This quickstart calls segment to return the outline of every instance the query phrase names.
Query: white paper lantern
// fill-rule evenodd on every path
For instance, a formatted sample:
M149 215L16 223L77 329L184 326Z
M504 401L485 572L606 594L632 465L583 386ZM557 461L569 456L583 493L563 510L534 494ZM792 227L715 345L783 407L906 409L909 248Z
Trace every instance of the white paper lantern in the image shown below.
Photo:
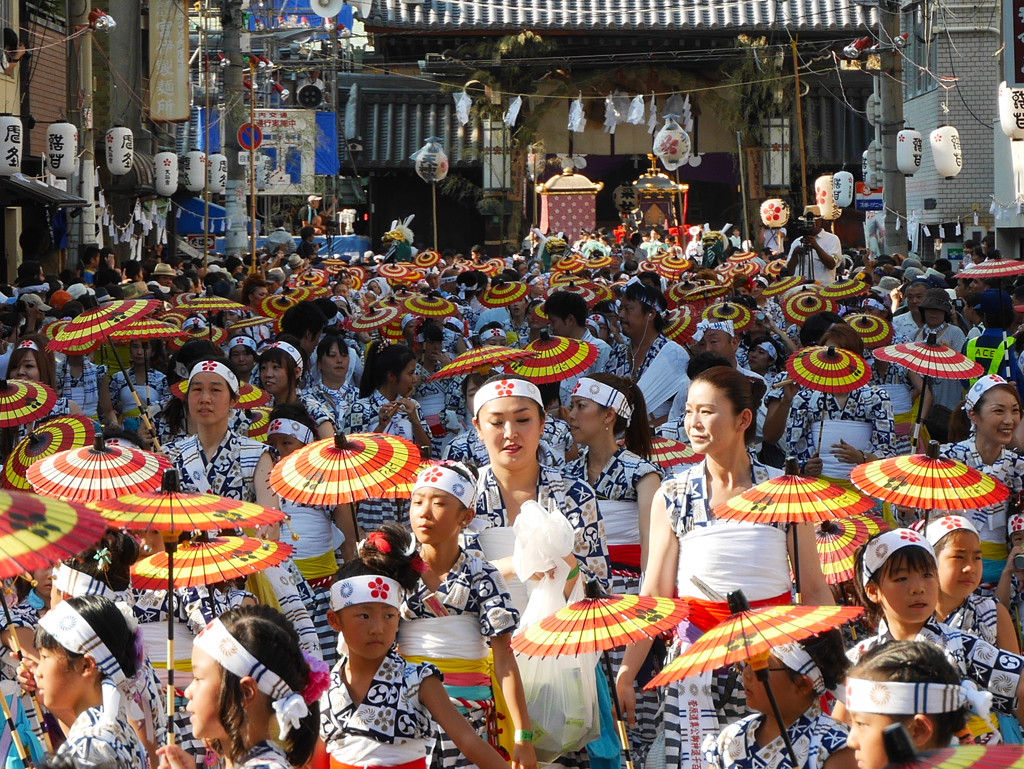
M128 173L132 168L134 159L133 134L129 128L121 127L117 127L107 130L105 143L106 149L106 164L109 172L115 176L122 176Z
M23 144L23 132L21 120L13 116L5 115L0 117L0 176L10 176L21 171Z
M947 125L935 129L930 136L933 161L939 174L948 179L952 179L962 171L962 149L958 129Z
M416 173L427 183L434 183L442 181L447 175L449 168L449 160L443 149L442 140L438 137L429 137L421 148L409 158L414 161Z
M833 189L833 197L836 205L840 208L846 208L853 204L854 190L854 179L852 173L845 171L840 171L833 175L832 179Z
M667 170L674 171L689 159L691 154L691 142L687 133L680 127L674 115L666 115L665 123L655 136L653 144L653 152L659 159Z
M900 172L907 176L913 176L921 167L923 156L923 138L920 132L912 128L898 131L896 148L897 160L897 166Z
M788 203L782 199L775 198L766 200L761 205L760 210L760 214L762 222L767 228L778 229L783 227L788 223L790 216L790 208Z
M78 130L73 124L65 122L51 124L47 130L46 170L58 178L68 178L73 175L76 165L78 145Z
M835 199L833 193L833 182L832 175L824 175L815 180L815 189L816 203L819 207L824 220L833 220L838 219L841 215L842 211L840 207L836 205Z
M1024 89L1009 87L1004 80L1000 85L998 91L998 104L1001 129L1011 139L1024 139Z
M176 154L172 152L159 152L154 157L154 185L158 194L164 197L169 197L176 192L178 185L178 159Z
M208 161L208 169L209 179L208 184L210 192L216 194L222 194L225 192L228 172L228 164L227 157L220 153L214 153L209 156Z
M184 175L186 189L192 192L198 192L204 189L206 178L206 167L207 165L205 153L197 150L193 150L186 153L181 160L181 168Z

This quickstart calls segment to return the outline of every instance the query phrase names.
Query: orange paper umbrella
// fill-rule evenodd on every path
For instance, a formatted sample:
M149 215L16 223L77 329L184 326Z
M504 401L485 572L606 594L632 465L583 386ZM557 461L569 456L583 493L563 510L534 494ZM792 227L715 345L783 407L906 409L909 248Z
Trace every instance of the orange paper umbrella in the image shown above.
M433 267L439 263L441 259L440 253L434 250L428 250L417 253L412 262L418 267L426 269Z
M246 311L246 306L225 298L217 296L197 296L179 305L182 309L209 314L213 314L226 311Z
M874 357L880 360L900 365L923 376L947 379L967 379L980 376L985 372L982 366L953 349L933 342L933 334L928 341L914 342L881 347L873 352Z
M240 382L237 404L241 409L255 408L268 405L272 398L267 391L245 382ZM177 398L183 400L187 399L188 385L188 380L181 380L170 387L171 394Z
M684 307L679 309L667 311L664 315L666 323L662 333L669 339L683 345L690 341L695 334L699 316L690 312L688 308Z
M905 507L920 509L965 510L979 509L1000 503L1007 499L1010 491L1003 483L961 462L939 456L939 443L931 440L925 454L913 454L884 459L859 465L851 472L851 481L862 492L881 501Z
M385 277L390 284L404 283L413 282L421 277L419 272L416 271L411 267L405 264L400 264L386 263L378 266L377 273L380 277Z
M485 346L470 350L458 356L450 363L428 377L428 381L467 374L478 369L489 368L500 365L504 365L533 356L533 352L526 349L519 349L497 346Z
M482 265L478 269L483 272L489 277L493 277L497 275L506 268L506 264L504 260L499 258L491 258Z
M153 300L115 300L84 312L66 324L47 347L56 352L62 352L72 349L80 349L91 344L95 350L105 341L107 336L132 321L143 317L160 308L160 302Z
M822 298L817 292L807 291L802 291L787 297L782 304L783 315L790 324L801 325L811 316L824 312L830 312L834 313L838 311L838 306L833 299Z
M744 252L737 252L728 257L727 262L736 263L742 263L750 261L758 257L758 253L751 251Z
M762 291L762 296L770 297L782 294L791 289L801 285L807 282L805 278L801 276L787 276L776 281Z
M404 307L410 314L428 318L444 318L455 314L457 310L453 303L439 296L430 296L416 295L404 301Z
M269 428L269 416L271 409L264 407L260 408L254 408L250 410L251 420L247 429L247 437L258 442L265 442L268 436Z
M84 502L109 499L136 490L148 491L159 487L163 471L171 466L165 456L126 446L105 446L101 435L96 435L93 446L56 453L32 464L27 471L27 479L37 494L71 501Z
M846 317L846 322L860 337L866 349L873 349L889 344L893 338L894 332L893 326L888 320L873 315L863 314L854 314Z
M380 496L398 484L412 482L421 461L420 451L413 443L395 436L376 433L355 434L347 436L338 433L332 438L316 441L294 452L277 463L272 470L270 480L272 488L284 499L304 506L332 506Z
M750 327L753 323L753 314L745 305L726 303L709 305L702 311L702 319L709 322L722 321L731 321L735 332L739 333Z
M570 273L579 273L586 267L585 262L576 254L562 257L554 261L551 266L552 271Z
M599 270L614 264L614 259L609 255L602 254L597 256L592 255L585 260L585 269L590 270Z
M44 384L26 380L0 380L0 427L14 427L31 422L50 413L57 400L57 396L54 390Z
M288 309L299 304L299 300L289 295L277 294L265 297L257 303L257 308L261 316L268 317L276 320L280 319Z
M176 351L189 341L194 340L205 340L209 341L216 346L223 344L228 339L228 332L224 329L218 326L203 326L197 325L188 328L180 332L178 336L166 340L168 348L173 351Z
M862 295L868 293L869 287L866 282L851 277L850 279L834 283L821 289L819 295L824 298L833 299L844 299Z
M824 521L816 527L816 546L823 575L828 584L839 584L854 578L854 557L857 548L888 527L882 520L870 515L862 514Z
M510 305L524 298L529 293L529 288L524 282L504 282L489 287L482 292L478 298L479 303L483 306L489 308L498 308Z
M150 318L142 318L126 325L120 330L111 333L110 338L114 344L125 345L134 340L145 341L156 339L164 340L180 337L183 333L180 329L171 324Z
M228 330L232 332L243 330L250 328L267 325L273 325L274 319L261 316L254 316L256 317L247 318L234 322L228 326Z
M395 305L382 305L351 320L346 322L347 327L354 331L369 331L381 328L387 325L399 317L399 308Z
M778 278L785 266L785 260L781 259L777 259L767 263L762 273L773 279Z
M836 394L849 393L866 385L870 378L870 372L863 358L844 349L830 345L805 348L790 356L786 364L787 373L798 384L811 390Z
M296 288L288 294L289 298L297 300L300 303L308 301L331 296L332 292L331 289L325 286L309 286L307 285Z
M660 436L653 436L652 441L652 453L651 460L666 470L679 465L695 464L703 460L704 455L695 453L690 446L680 441Z
M227 536L210 538L201 537L180 545L174 554L173 581L175 587L190 587L215 584L246 577L256 572L284 562L294 552L291 545L275 541L266 541L248 537ZM169 573L167 552L150 555L132 566L132 587L144 590L160 590L166 588Z
M7 489L26 491L32 489L25 475L29 467L37 461L58 452L86 446L94 440L95 430L93 422L87 418L80 415L70 415L50 419L38 426L25 438L16 445L4 465L0 486Z
M695 305L702 307L717 298L725 296L731 292L731 287L726 285L710 285L708 286L701 286L689 290L683 293L680 297L680 303Z
M595 362L598 356L598 347L576 339L552 336L546 329L541 331L541 338L527 345L525 350L531 353L529 357L513 362L511 368L513 372L538 384L557 382L585 371Z
M1024 262L1015 260L1000 259L996 260L987 260L981 264L969 266L954 276L958 278L981 278L985 279L992 278L1012 277L1017 275L1024 274Z
M98 541L107 529L105 521L98 515L81 504L46 498L16 491L0 491L0 578L5 579L22 575L54 564L66 558L75 556Z
M655 257L651 260L655 265L655 271L662 277L674 280L677 279L684 273L692 268L692 262L682 255L669 255Z

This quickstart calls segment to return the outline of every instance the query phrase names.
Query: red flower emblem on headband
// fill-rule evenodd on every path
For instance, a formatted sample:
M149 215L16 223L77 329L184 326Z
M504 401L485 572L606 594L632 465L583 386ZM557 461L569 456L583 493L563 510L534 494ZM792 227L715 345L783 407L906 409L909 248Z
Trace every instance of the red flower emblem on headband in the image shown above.
M571 395L575 396L577 395L579 391L581 386L581 382L577 381L576 385L574 387L573 391Z
M201 366L201 371L208 372L216 372L218 365L215 361L205 361Z
M423 482L430 483L438 482L444 476L441 470L437 468L431 468L423 477Z
M282 428L282 422L279 418L271 424L269 429L272 431L276 431Z
M948 516L941 519L940 524L946 529L950 531L963 528L962 519L958 516Z
M514 390L514 386L512 382L508 380L500 380L496 386L496 391L499 397L508 397L513 395Z
M1011 517L1009 526L1011 531L1014 532L1024 531L1024 516L1016 515Z
M901 529L900 534L901 539L910 543L917 543L921 541L921 537L917 533L912 531L908 529Z
M370 588L371 596L376 599L383 600L387 600L390 587L379 577L375 580L370 582L368 586Z

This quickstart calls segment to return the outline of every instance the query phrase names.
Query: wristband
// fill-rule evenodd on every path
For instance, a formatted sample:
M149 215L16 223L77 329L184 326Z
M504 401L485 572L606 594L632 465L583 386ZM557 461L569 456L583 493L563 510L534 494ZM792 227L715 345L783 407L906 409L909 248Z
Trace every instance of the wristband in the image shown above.
M521 742L534 743L534 732L531 730L522 730L516 729L514 733L514 742Z
M579 573L580 569L578 563L568 574L565 581L568 581L576 577Z

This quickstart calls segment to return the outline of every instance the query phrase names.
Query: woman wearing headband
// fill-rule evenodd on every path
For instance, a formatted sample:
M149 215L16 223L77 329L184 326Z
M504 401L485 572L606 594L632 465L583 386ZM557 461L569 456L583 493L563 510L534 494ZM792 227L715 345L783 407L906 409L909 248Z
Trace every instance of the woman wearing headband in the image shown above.
M688 393L685 425L692 449L706 458L663 482L651 508L650 549L641 595L680 596L698 605L710 601L707 587L723 596L740 588L754 606L792 603L791 562L799 559L800 586L804 601L817 606L835 603L822 574L811 524L802 524L798 538L786 524L767 525L718 520L713 511L723 503L781 472L753 460L746 447L754 438L754 404L750 381L732 367L716 366L699 373L691 382ZM724 684L729 676L723 672L673 684L666 693L665 715L667 761L691 766L700 761L692 746L699 745L707 734L718 734L742 706ZM634 683L652 644L644 641L627 648L616 686L630 723L634 723ZM681 635L681 642L688 645L710 626L702 622ZM701 713L698 724L692 724L688 714L695 708Z
M954 411L950 421L950 443L942 446L940 452L942 456L960 461L1004 483L1010 490L1009 500L987 507L963 512L978 530L982 543L983 571L981 589L989 595L998 584L1007 566L1007 517L1019 511L1021 494L1024 489L1024 458L1011 449L1015 432L1021 423L1022 410L1020 397L1015 386L998 375L986 375L976 380L968 392L965 401Z
M296 403L303 406L317 425L317 433L319 438L331 437L335 432L334 415L315 397L299 391L299 383L307 364L297 339L291 338L289 340L281 339L266 346L259 356L260 379L261 385L272 397L272 406Z
M358 399L358 391L353 384L353 375L356 362L356 355L341 336L334 333L326 333L316 347L316 357L317 367L320 374L320 382L310 391L313 396L332 406L334 415L334 424L339 427L344 424L352 403Z
M56 390L55 365L53 353L47 351L47 338L42 335L30 335L21 339L10 355L6 375L7 379L20 379L40 383ZM53 408L46 416L31 423L14 428L2 428L3 443L2 452L5 457L18 441L27 436L36 425L48 418L72 414L83 414L79 405L65 396L58 394L58 398Z
M774 647L766 660L769 682L800 766L793 768L763 683L756 678L751 661L743 663L742 681L748 708L755 712L726 727L717 737L709 735L703 746L704 757L712 769L759 769L770 766L780 769L856 769L853 751L847 748L848 727L823 712L819 703L823 694L842 685L849 662L844 655L842 636L838 630L832 630L804 641Z
M74 766L101 766L119 769L137 769L148 765L147 753L127 719L125 711L129 680L136 676L141 659L137 656L134 626L110 600L96 596L86 596L65 600L40 621L35 640L40 653L40 661L34 672L34 685L43 705L53 711L72 711L74 718L65 741L58 749L55 758L68 760Z
M604 526L593 489L583 481L570 479L552 467L540 464L538 457L545 415L543 400L538 387L524 378L513 375L496 375L481 386L474 398L474 425L487 448L490 464L481 471L475 518L469 529L486 558L496 565L507 583L517 609L521 612L527 606L528 588L516 575L511 559L515 538L512 528L523 502L532 499L545 508L552 504L569 520L576 532L574 552L566 558L572 568L566 587L567 595L580 575L585 579L595 578L607 586L609 577L609 564Z
M232 337L225 346L230 360L235 369L239 372L240 382L253 383L254 375L258 375L257 352L257 343L252 337L244 335Z
M565 474L586 482L596 491L598 507L604 521L612 572L610 591L615 594L639 594L641 576L646 563L649 550L650 513L652 502L661 482L662 471L650 461L652 449L646 406L639 388L630 381L608 374L593 374L579 379L572 394L569 422L573 437L581 447L579 458L566 465ZM638 712L638 728L633 730L632 741L638 760L642 761L657 732L656 716L661 698L658 691L642 693L637 686ZM622 651L613 650L613 677L608 685L615 686L614 676L622 657ZM624 447L617 444L616 435L624 435Z
M452 360L443 350L444 337L442 329L433 323L425 322L420 325L417 347L419 354L416 370L417 385L411 397L419 406L424 418L424 427L431 440L431 456L440 457L449 434L448 426L448 412L458 414L461 409L461 394L457 379L449 377L432 380L428 378Z
M129 431L137 431L141 424L141 413L132 396L127 380L133 384L143 405L147 410L151 417L161 409L170 396L166 376L151 365L151 358L160 356L157 349L161 344L159 340L131 340L130 347L131 367L125 372L118 371L110 377L109 388L114 400L114 407L120 418L120 423Z

